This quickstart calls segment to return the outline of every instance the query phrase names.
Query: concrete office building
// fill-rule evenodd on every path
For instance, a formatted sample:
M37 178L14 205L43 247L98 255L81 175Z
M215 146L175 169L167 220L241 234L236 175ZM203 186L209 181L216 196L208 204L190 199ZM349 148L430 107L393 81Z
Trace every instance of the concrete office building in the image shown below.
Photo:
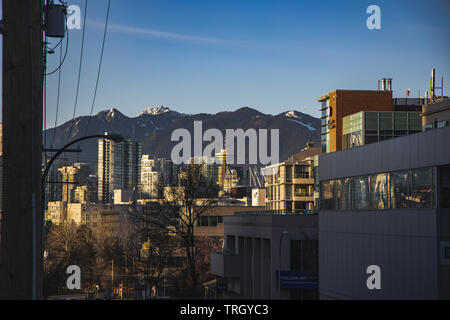
M319 177L321 190L319 220L319 261L320 293L322 298L341 299L450 299L450 126L333 153L319 155ZM379 265L381 272L381 289L369 290L366 283L369 276L366 272L370 265Z
M318 261L318 250L317 215L296 214L278 215L271 211L264 212L236 212L234 216L224 216L224 234L225 244L223 252L211 253L211 271L217 278L216 298L231 299L318 299L318 292L314 287L317 283ZM311 279L304 279L300 282L286 279L285 275L292 278L301 272L311 274ZM282 270L281 290L279 290L277 273Z
M321 148L314 148L312 143L308 143L304 149L283 162L265 167L263 173L265 177L266 199L266 208L269 210L279 210L286 213L290 213L294 211L307 210L314 210L314 178L313 174L314 164L314 156L321 152Z
M114 190L133 190L138 192L140 188L141 172L141 143L128 140L117 142L106 139L98 139L98 201L105 203L113 203Z

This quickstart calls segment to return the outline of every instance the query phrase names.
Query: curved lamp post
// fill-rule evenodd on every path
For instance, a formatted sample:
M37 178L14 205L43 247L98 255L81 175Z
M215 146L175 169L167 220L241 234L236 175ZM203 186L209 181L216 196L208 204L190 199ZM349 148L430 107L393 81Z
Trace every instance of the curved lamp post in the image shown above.
M44 187L45 185L45 181L49 172L49 170L53 162L66 150L71 146L81 141L96 138L100 138L112 140L116 142L120 142L124 140L122 136L114 134L110 134L112 135L92 135L79 138L67 144L56 153L50 160L46 165L45 168L42 178L42 182ZM44 198L46 193L42 193L44 194Z

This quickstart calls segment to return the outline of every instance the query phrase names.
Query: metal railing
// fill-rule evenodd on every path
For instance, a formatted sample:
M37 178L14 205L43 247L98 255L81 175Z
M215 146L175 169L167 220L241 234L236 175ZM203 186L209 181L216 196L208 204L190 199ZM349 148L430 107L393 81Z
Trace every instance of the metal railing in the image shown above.
M235 212L235 216L244 216L263 215L267 216L278 215L298 215L313 214L317 214L317 210L310 210L302 209L300 210L267 210L247 211L243 211Z

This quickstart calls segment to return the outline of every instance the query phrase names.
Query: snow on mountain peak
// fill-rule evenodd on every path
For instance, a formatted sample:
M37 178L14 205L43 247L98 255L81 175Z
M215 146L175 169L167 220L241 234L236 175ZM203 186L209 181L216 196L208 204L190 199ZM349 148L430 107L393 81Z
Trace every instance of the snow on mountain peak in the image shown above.
M299 118L299 117L296 113L296 111L292 110L293 111L289 111L284 114L289 118Z
M301 116L297 115L296 111L292 110L285 113L285 117L286 116L288 121L291 121L301 125L307 128L311 131L316 131L316 127L315 129L309 121L309 123L305 123L301 121L300 122Z
M163 106L159 106L157 107L149 107L145 109L144 110L141 114L156 115L162 114L167 112L172 111L168 108Z

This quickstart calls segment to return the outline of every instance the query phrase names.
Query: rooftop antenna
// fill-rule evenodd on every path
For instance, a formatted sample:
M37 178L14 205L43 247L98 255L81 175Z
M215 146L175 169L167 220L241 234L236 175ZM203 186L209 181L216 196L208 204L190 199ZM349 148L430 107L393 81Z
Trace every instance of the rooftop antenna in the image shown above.
M440 87L436 87L435 83L436 75L436 71L434 67L431 72L431 85L430 83L431 89L431 101L435 101L437 96L436 93L436 89L440 89L441 93L441 95L440 99L443 99L443 77L441 77L441 85Z
M433 101L435 97L435 70L434 67L431 71L430 88L430 96L431 94L430 100Z

